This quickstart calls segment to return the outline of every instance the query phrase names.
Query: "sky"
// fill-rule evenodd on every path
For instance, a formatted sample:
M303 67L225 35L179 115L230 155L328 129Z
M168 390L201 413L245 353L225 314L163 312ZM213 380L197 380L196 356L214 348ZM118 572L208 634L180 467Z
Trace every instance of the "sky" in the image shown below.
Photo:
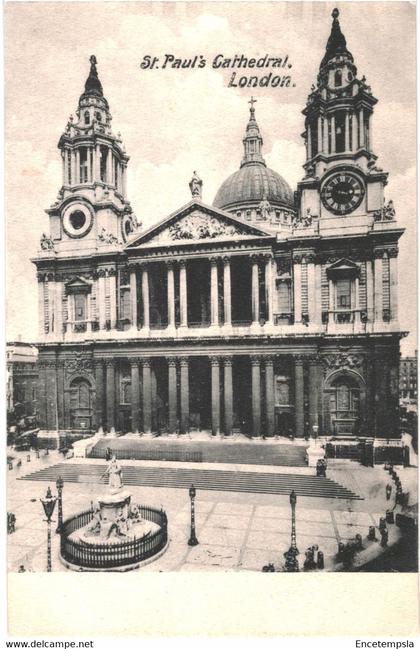
M195 169L203 180L203 200L210 205L222 181L239 167L251 93L257 99L256 116L264 141L263 154L268 165L283 176L294 190L302 178L305 153L301 134L304 129L303 107L317 74L331 27L331 10L339 7L341 27L360 75L364 75L378 100L373 117L373 148L378 157L378 165L390 174L384 197L394 200L399 226L407 228L400 242L399 272L400 324L410 335L402 341L402 354L412 354L416 348L417 302L415 9L414 2L253 2L143 2L57 2L45 3L7 2L5 9L6 189L6 223L7 339L36 340L37 296L36 269L29 259L37 254L41 234L48 231L48 218L45 211L56 199L61 183L61 160L57 144L70 115L75 113L89 70L89 55L97 56L99 76L113 116L112 126L115 133L120 131L129 157L127 193L138 219L147 228L190 200L188 183ZM211 62L219 53L228 59L239 53L251 58L288 56L292 85L281 88L250 88L228 87L233 69L214 69ZM166 54L185 59L202 56L207 64L201 69L140 69L144 56L158 57L162 63ZM250 72L237 70L237 78Z

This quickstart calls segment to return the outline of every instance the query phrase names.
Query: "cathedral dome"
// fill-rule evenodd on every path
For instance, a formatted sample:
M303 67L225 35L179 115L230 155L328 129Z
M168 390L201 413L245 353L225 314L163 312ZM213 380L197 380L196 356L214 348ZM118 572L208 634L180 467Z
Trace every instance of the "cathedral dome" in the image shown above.
M294 203L293 193L288 183L276 172L260 162L255 162L244 165L225 180L219 189L214 200L214 206L221 209L228 209L232 207L256 202L258 203L264 199L277 206L281 206L293 209Z
M243 141L244 147L244 155L239 169L226 179L219 189L213 203L215 207L231 211L237 208L248 208L256 207L264 200L274 207L289 210L294 210L294 195L288 183L275 171L267 167L261 152L263 142L255 116L254 99L251 100L250 116Z

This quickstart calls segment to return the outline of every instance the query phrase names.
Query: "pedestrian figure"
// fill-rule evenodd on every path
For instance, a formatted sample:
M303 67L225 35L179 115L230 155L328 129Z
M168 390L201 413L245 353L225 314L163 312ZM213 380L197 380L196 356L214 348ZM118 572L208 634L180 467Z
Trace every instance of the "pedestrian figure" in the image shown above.
M29 453L27 456L27 462L30 462L31 461L31 457Z
M324 569L324 554L322 551L318 551L317 560L317 568L320 569Z
M393 524L394 522L394 514L393 510L387 510L386 515L386 522L389 524Z
M13 464L14 463L10 462L8 464L8 469L11 470L13 469Z
M392 489L391 483L390 485L389 482L386 486L386 500L390 500Z
M386 519L382 517L381 517L379 521L379 530L387 529L386 528Z
M22 463L22 462L20 458L17 462L16 467L19 468L20 468Z
M386 547L388 544L388 533L387 529L383 529L382 531L381 529L381 545L382 547Z
M23 564L22 564L19 566L18 573L22 573L26 572L26 570Z
M305 553L304 570L312 570L316 568L316 564L314 560L314 549L312 546L310 549L309 547Z
M39 451L37 448L36 453L36 457L38 460L40 456Z
M376 533L375 526L369 526L368 540L371 541L376 541Z

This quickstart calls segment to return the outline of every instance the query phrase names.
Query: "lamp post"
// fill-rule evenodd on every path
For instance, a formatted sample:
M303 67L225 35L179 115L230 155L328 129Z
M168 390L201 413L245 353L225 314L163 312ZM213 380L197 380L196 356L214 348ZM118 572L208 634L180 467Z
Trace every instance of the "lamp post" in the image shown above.
M57 498L52 496L50 487L48 487L46 495L44 499L41 498L40 500L43 506L46 517L47 527L47 572L51 572L51 518L53 514Z
M292 511L291 544L289 550L284 553L284 556L286 560L284 568L287 572L299 572L299 566L297 558L299 551L296 544L296 513L295 515L297 497L295 491L293 490L290 495L290 503Z
M199 543L196 537L195 528L195 512L194 501L196 494L196 490L193 484L192 484L189 490L189 494L191 502L191 528L190 537L188 541L188 546L195 546Z
M61 476L58 476L57 481L56 479L56 484L58 495L58 522L56 530L56 533L60 533L63 522L63 517L62 498L62 494L64 483L64 482Z

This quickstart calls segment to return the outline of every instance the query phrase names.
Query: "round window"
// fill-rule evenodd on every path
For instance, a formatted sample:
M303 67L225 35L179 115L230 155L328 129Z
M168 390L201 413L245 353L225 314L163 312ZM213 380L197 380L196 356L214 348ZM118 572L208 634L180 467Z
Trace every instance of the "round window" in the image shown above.
M84 226L86 222L86 218L85 214L81 211L80 210L76 210L71 214L69 218L71 226L76 230L80 230Z

